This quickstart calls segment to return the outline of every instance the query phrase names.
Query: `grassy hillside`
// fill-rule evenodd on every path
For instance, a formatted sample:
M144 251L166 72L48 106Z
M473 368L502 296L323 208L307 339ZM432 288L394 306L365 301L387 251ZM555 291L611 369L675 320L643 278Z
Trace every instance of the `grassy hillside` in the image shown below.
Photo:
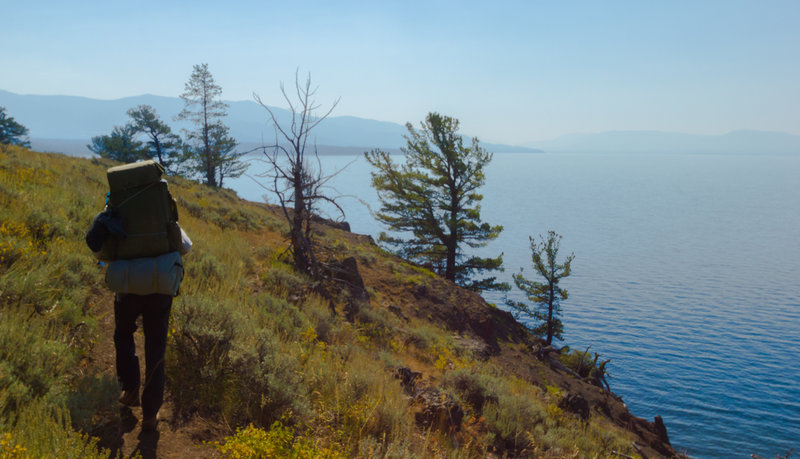
M541 344L507 314L428 271L383 252L369 238L319 224L320 253L332 276L321 284L294 272L284 261L285 227L274 208L241 200L229 190L214 190L190 181L170 177L170 190L179 203L180 223L194 241L193 251L185 257L186 277L173 306L167 360L168 371L166 417L151 448L168 457L588 457L674 455L652 423L631 416L619 399L532 352ZM103 287L104 268L97 264L83 242L84 233L104 202L108 162L37 153L20 148L0 147L0 457L108 457L109 453L131 454L130 433L120 433L127 420L115 404L118 388L114 379L112 294ZM588 376L589 363L574 354L560 356L562 362ZM578 393L590 407L583 417L567 400ZM140 434L138 452L148 455Z

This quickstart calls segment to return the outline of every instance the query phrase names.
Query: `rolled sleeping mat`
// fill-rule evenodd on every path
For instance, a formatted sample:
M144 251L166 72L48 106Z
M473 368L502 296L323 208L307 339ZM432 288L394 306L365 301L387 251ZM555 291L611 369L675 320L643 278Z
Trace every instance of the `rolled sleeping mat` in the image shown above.
M176 296L183 277L183 268L180 253L176 251L167 253L157 257L151 257L123 260L117 260L110 262L105 275L107 287L116 293L126 294L147 295L156 293Z

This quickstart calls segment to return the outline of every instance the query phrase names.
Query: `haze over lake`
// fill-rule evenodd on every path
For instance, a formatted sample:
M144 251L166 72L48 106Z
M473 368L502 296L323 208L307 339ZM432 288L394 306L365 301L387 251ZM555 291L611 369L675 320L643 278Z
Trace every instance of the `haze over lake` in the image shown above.
M775 457L793 447L800 456L800 121L799 0L748 1L708 0L694 2L590 1L553 2L507 1L299 2L125 2L4 1L0 39L4 44L0 81L0 107L28 129L33 150L87 156L92 137L108 135L130 121L127 110L146 103L181 137L200 127L174 118L185 106L180 98L196 65L207 65L221 91L216 99L230 104L222 122L244 152L276 139L271 118L255 97L274 110L279 124L291 124L290 101L296 83L311 79L317 116L336 106L330 117L313 129L309 141L319 145L326 171L357 161L329 183L349 198L341 199L354 232L376 235L382 230L365 205L378 206L365 159L347 155L375 147L396 152L405 144L406 122L416 126L432 111L460 120L459 132L497 153L487 172L482 217L488 223L505 225L505 231L480 254L505 254L505 281L521 268L531 277L529 238L553 230L562 235L562 257L574 251L573 275L563 281L571 296L564 304L565 344L609 357L610 385L639 417L662 415L674 445L695 457ZM265 191L248 177L224 181L246 199L261 201ZM483 297L502 308L504 297L488 292Z
M697 458L760 455L767 458L800 446L800 282L800 156L741 155L529 154L496 154L487 172L482 215L485 221L506 227L500 238L483 249L489 256L503 251L506 271L500 275L507 280L523 266L528 277L532 276L528 238L553 229L562 235L562 257L574 251L573 275L563 282L571 296L563 305L566 345L601 353L601 358L610 358L611 388L626 401L635 415L651 419L659 413L664 419L673 445ZM342 199L353 232L376 235L382 230L361 200L377 209L376 195L369 183L369 167L361 156L323 156L323 169L330 172L356 160L331 182L340 194L359 197ZM261 200L265 192L248 177L227 183L246 199ZM486 293L487 300L502 306L502 295Z

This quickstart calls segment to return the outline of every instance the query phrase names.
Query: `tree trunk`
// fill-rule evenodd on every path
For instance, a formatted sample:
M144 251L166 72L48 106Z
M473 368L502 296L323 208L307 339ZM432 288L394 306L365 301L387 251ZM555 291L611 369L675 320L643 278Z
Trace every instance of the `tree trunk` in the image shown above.
M151 135L156 150L156 154L158 159L159 164L164 165L162 155L162 149L161 144L157 135L151 131Z
M207 182L210 186L215 187L219 186L217 185L215 170L210 159L210 154L209 152L207 163L207 173L206 171L207 178Z
M447 250L446 259L446 263L445 278L451 281L455 282L455 277L456 265L455 267L457 245L455 240L455 236L452 235L448 238L446 246Z
M305 218L305 202L303 194L302 179L298 178L294 184L294 190L295 196L293 220L291 231L291 243L293 247L293 258L296 269L301 272L308 273L308 263L306 241L303 234L303 225Z
M456 266L456 256L458 244L457 236L458 228L456 221L457 210L459 205L458 195L453 177L452 168L448 166L448 174L450 201L450 214L447 223L449 233L446 244L446 267L445 278L455 282Z
M548 304L547 330L547 335L546 344L551 346L553 334L553 311L554 291L554 287L552 282L550 282L550 288Z
M204 83L203 108L203 140L204 144L203 161L206 171L205 170L207 184L213 187L217 187L214 167L212 159L212 149L209 137L209 118L208 111L209 97Z

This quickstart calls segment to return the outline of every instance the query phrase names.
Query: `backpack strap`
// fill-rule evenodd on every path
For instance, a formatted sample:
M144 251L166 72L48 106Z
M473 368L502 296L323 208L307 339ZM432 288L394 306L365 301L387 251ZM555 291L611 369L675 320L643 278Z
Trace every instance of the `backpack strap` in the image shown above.
M160 181L155 181L157 182L153 182L129 197L121 203L116 206L118 208L122 207L127 203L156 184L160 183ZM110 192L109 194L109 200L110 198Z

